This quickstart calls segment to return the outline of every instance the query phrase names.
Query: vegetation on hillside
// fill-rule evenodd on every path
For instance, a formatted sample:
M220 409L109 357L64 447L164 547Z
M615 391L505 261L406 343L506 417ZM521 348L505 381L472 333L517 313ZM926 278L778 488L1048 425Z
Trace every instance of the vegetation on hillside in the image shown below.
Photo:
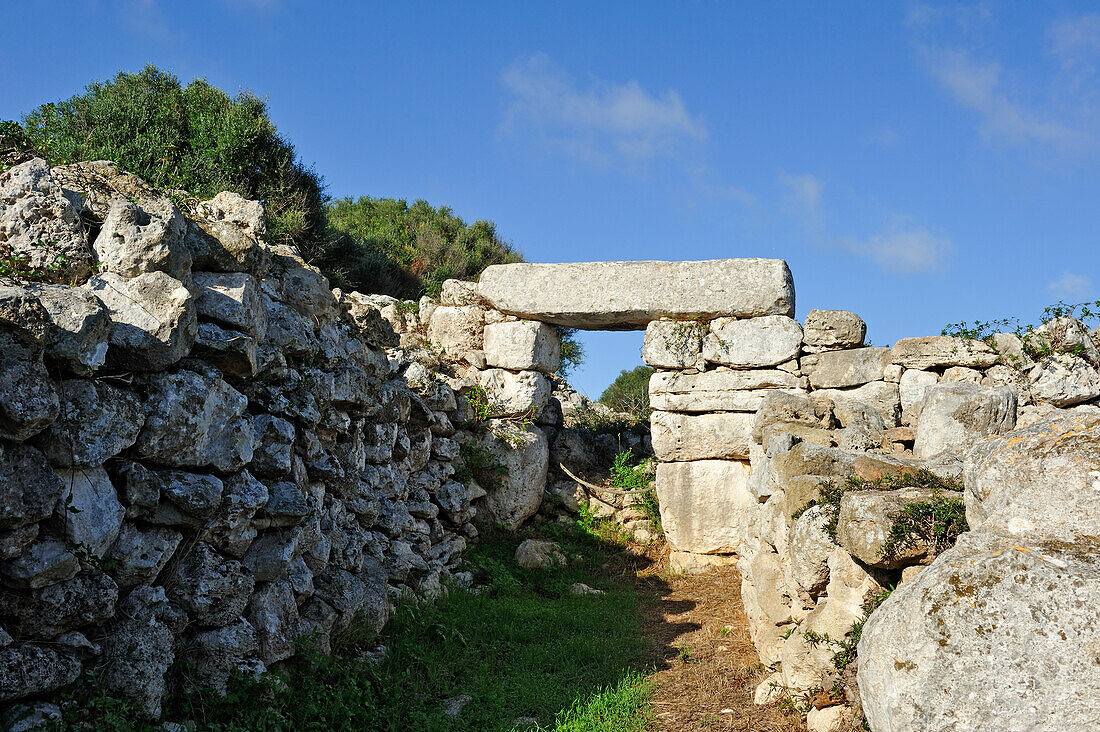
M601 395L599 401L614 410L631 414L640 419L648 419L650 411L648 384L654 369L644 365L640 365L631 370L623 370Z

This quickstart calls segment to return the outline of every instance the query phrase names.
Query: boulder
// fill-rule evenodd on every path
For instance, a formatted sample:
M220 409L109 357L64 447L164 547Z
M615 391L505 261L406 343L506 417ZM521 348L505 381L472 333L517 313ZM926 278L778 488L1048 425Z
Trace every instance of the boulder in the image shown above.
M295 640L298 634L300 619L293 589L288 581L278 581L259 587L250 600L247 612L248 621L255 631L261 659L267 666L295 655Z
M898 341L891 350L892 362L907 368L923 370L953 366L965 366L983 368L994 365L998 359L998 353L985 342L949 336L930 336L927 337L904 338Z
M226 272L246 272L261 277L270 265L270 257L261 244L266 234L261 203L247 200L235 193L221 192L211 200L200 203L195 212L195 219L189 223L185 241L191 254L195 270Z
M683 369L698 366L702 351L703 338L710 330L706 323L698 321L682 321L656 320L649 323L646 329L643 344L642 359L645 364L656 368Z
M747 487L750 470L747 463L736 461L712 460L701 460L689 462L662 463L657 466L656 487L664 531L672 550L700 554L737 553L742 529L756 500Z
M987 387L965 383L950 383L928 387L921 411L913 452L917 458L927 459L947 450L961 455L973 445L987 437L1004 433L1012 429L1016 421L1017 394L1011 386Z
M792 527L790 557L792 576L799 586L813 597L821 595L825 590L829 580L829 570L828 561L838 544L824 531L829 519L828 510L822 506L813 506L801 514Z
M44 455L36 449L24 444L0 442L0 529L14 529L40 521L52 515L65 486L50 466Z
M1028 372L1032 395L1036 401L1049 403L1058 407L1066 407L1095 399L1100 393L1100 373L1083 358L1068 354L1059 354L1045 358Z
M822 389L814 392L814 396L832 400L838 404L851 401L855 401L869 404L878 412L887 428L897 426L900 415L900 399L899 384L876 381L857 387L845 389Z
M64 542L53 539L45 539L36 542L24 549L19 555L0 565L0 571L7 583L17 588L34 590L74 578L80 569L80 563Z
M76 375L85 376L92 374L105 363L112 323L109 311L96 296L84 289L58 285L39 284L28 287L48 314L50 320L45 339L45 356L48 362Z
M192 623L204 627L219 627L235 621L244 609L255 586L255 581L250 573L245 571L240 562L222 557L209 544L199 541L181 557L165 585L169 599L188 613Z
M866 332L866 326L863 320L856 314L848 311L811 309L806 316L804 326L804 344L814 350L827 350L855 348L863 345Z
M151 462L176 467L213 467L226 473L236 470L251 461L253 453L253 436L251 422L246 413L248 399L221 379L188 371L161 373L151 377L149 394L146 404L147 418L136 444L137 454Z
M26 697L46 693L75 681L81 672L81 662L73 656L52 648L26 644L0 649L0 702L7 702Z
M783 260L753 259L729 259L691 262L661 262L657 261L550 264L521 263L490 266L480 275L478 293L496 309L509 314L568 327L592 329L644 328L649 322L663 318L685 320L731 316L745 318L768 315L794 315L794 288L789 268Z
M39 361L16 359L7 359L0 357L0 438L21 442L43 431L57 418L60 408L58 395L45 367Z
M134 392L121 389L99 381L73 379L60 382L58 389L61 407L59 417L40 439L38 444L53 465L60 467L86 467L97 466L134 444L145 419L145 412L138 397Z
M671 412L655 411L650 414L653 451L658 460L670 462L706 459L748 459L752 436L754 416L749 413L684 414Z
M890 349L869 347L837 351L828 351L804 356L801 360L801 368L808 377L812 387L816 389L852 387L883 379L885 367L890 363Z
M160 271L180 281L188 281L191 273L191 255L184 242L187 225L183 215L169 198L143 202L142 208L128 201L118 200L111 202L108 213L93 244L100 272L113 272L125 279L130 279L149 272Z
M247 379L255 375L259 370L259 358L255 340L243 332L225 329L215 323L199 323L197 334L192 353L217 367L223 374L240 379Z
M481 301L478 292L478 283L474 281L466 281L455 279L448 279L443 282L441 289L439 304L445 306L479 305Z
M452 361L460 360L467 352L483 350L484 309L475 305L466 306L440 306L433 311L428 328L428 338L436 346L442 350L445 358Z
M895 547L887 554L887 541L895 521L904 511L907 505L930 502L944 496L942 491L919 488L903 488L895 490L846 491L841 500L837 524L837 540L844 549L866 565L886 569L897 569L909 564L915 564L932 556L934 548L921 541L914 541Z
M36 158L0 173L0 237L12 257L25 258L26 267L35 271L53 273L60 281L85 278L91 269L92 257L77 212L51 174L49 166L43 159Z
M116 541L106 556L110 567L109 572L119 586L124 589L138 585L151 584L165 567L174 554L183 537L182 533L166 527L140 527L136 524L124 523Z
M736 368L761 368L783 363L797 356L801 350L802 330L798 323L791 318L780 315L770 315L748 319L718 318L710 322L710 331L703 340L703 356L706 361Z
M67 539L96 558L102 558L114 542L121 528L125 512L107 472L101 467L92 468L60 469L56 472L64 487L64 494L57 510L58 518Z
M939 382L939 376L934 372L915 369L906 369L902 374L899 385L899 391L902 414L902 423L907 424L916 424L919 418L925 395L929 387Z
M560 366L559 339L556 329L546 324L535 321L511 321L486 325L484 329L484 350L487 366L516 370L534 369L548 374L556 372Z
M110 313L112 326L109 338L108 361L120 368L141 371L155 371L167 368L188 354L196 338L198 325L193 297L181 282L162 272L152 272L127 280L112 272L105 272L94 276L83 286L104 303Z
M915 578L899 586L865 623L858 649L858 682L864 711L872 729L911 732L935 729L1025 731L1035 730L1090 731L1100 717L1100 671L1096 661L1100 641L1100 566L1092 549L1038 542L984 530L967 534Z
M0 593L0 612L5 618L5 623L15 637L54 639L67 631L85 626L102 624L114 616L119 593L117 585L109 576L97 570L90 570L63 581L33 591L29 594Z
M197 311L199 318L219 324L224 327L243 332L257 339L262 339L266 332L266 311L258 281L251 275L241 272L194 272L194 279Z
M270 529L260 534L250 545L241 560L241 564L249 570L257 582L271 582L281 578L294 558L302 532L300 528L286 528Z
M1042 536L1065 542L1080 542L1084 545L1100 540L1100 495L1097 476L1100 469L1100 416L1055 413L1049 419L1002 437L982 441L967 456L965 463L965 494L967 519L972 529L990 527L1002 532L1023 536Z
M561 547L555 542L547 540L531 539L526 539L517 547L514 558L517 564L522 568L530 570L540 569L556 565L563 566L567 563L565 555L561 551Z
M493 417L512 417L524 415L537 416L548 404L551 388L550 381L541 373L533 371L514 372L503 369L489 369L478 374L478 382L485 392L488 400L490 410Z
M668 411L692 412L731 411L756 412L765 398L775 389L791 392L801 392L807 385L806 381L787 372L778 370L741 370L717 369L694 374L664 371L658 371L651 377L649 385L650 403L653 408Z
M545 487L549 451L547 439L542 430L534 426L518 427L511 423L493 421L490 425L490 432L481 440L480 447L488 450L496 461L504 467L497 484L483 486L486 490L485 506L492 521L510 530L514 530L535 513L540 505ZM507 433L507 439L498 439L492 434L499 431Z
M1033 351L1041 350L1057 354L1067 354L1079 356L1094 367L1100 366L1100 355L1086 326L1075 318L1063 316L1051 319L1025 335L1024 339L1027 349Z
M202 538L218 549L233 557L241 558L258 534L252 519L260 509L268 503L270 493L267 487L255 478L245 469L225 479L220 496L220 503L215 513L206 523Z
M120 605L116 623L111 626L103 641L103 664L99 679L109 693L128 699L136 704L141 714L148 720L158 720L169 691L168 675L176 656L176 639L174 629L187 620L169 605L163 588L143 586L134 590Z
M234 624L210 630L196 632L187 637L183 645L183 657L190 671L185 681L192 691L209 690L221 696L227 694L229 678L234 671L242 669L242 663L259 652L259 644L255 629L243 619Z

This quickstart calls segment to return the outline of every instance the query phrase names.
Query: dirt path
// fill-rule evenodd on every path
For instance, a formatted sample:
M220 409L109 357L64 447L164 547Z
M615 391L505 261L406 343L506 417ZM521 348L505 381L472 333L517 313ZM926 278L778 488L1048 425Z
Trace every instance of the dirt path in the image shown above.
M726 566L700 575L668 576L642 576L640 589L648 590L651 601L646 613L645 632L653 647L653 664L658 670L650 677L658 684L653 699L659 730L663 732L680 732L690 730L737 730L743 732L805 732L805 725L799 716L786 714L774 706L761 707L753 703L754 688L765 675L749 636L747 620L740 597L740 576L735 568Z

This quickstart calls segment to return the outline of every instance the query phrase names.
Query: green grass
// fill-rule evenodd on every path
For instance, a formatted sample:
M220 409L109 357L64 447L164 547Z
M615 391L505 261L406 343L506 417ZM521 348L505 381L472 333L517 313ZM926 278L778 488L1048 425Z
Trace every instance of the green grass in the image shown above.
M359 657L368 644L347 643L330 659L304 653L294 659L282 685L237 682L226 700L192 698L180 703L168 719L195 719L200 730L342 730L509 731L518 717L537 718L539 726L518 729L639 732L648 728L652 714L648 703L651 687L642 674L643 637L641 611L621 553L581 527L548 524L541 533L559 542L571 561L568 566L532 571L517 568L511 555L527 533L486 535L466 554L479 584L492 583L482 595L455 589L433 604L401 606L380 640L389 648L385 660L375 666ZM95 729L125 730L154 729L137 723L124 705L97 695L94 680L72 699ZM473 697L456 719L444 714L444 700L464 694ZM567 589L578 581L606 591L604 595L572 596Z

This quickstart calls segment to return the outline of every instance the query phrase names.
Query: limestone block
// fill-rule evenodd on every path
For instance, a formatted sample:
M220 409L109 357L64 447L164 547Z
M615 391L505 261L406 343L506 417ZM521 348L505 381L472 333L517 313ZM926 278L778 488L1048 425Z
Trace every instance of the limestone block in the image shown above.
M829 518L827 509L821 506L814 506L804 512L795 522L791 532L791 568L794 581L812 597L816 597L824 592L829 580L828 560L837 546L835 541L829 537L824 528Z
M761 368L783 363L797 356L801 350L802 334L801 326L791 318L779 314L746 319L720 318L711 321L709 334L704 338L703 355L708 362L717 363L736 368Z
M246 273L194 272L197 314L200 318L217 323L225 327L244 332L258 339L262 339L266 331L266 310L259 284L255 278Z
M104 382L70 379L60 383L61 407L60 416L40 438L39 445L52 464L60 467L97 466L134 444L145 419L144 409L138 397L134 392L118 388Z
M836 351L828 351L804 356L801 360L802 371L809 377L811 386L816 389L852 387L883 379L886 366L890 364L890 349L869 347Z
M541 373L533 371L512 372L504 369L491 369L478 374L479 383L485 391L494 417L517 416L530 413L536 415L546 407L550 398L551 385L546 376Z
M111 325L111 318L108 310L96 296L84 289L57 285L40 284L28 288L37 298L49 315L51 323L46 335L46 358L51 362L72 373L83 376L93 373L105 362Z
M243 611L254 588L255 582L251 574L245 571L240 562L223 558L204 542L199 542L187 553L182 556L169 581L165 585L169 599L183 608L197 626L220 627L234 621Z
M647 325L643 343L642 359L645 364L657 368L682 369L696 366L699 362L702 351L702 338L708 331L707 324L696 321L684 321L654 320Z
M938 375L933 372L915 369L907 369L903 372L899 385L899 392L902 415L902 423L907 424L915 424L919 418L921 406L928 387L937 383L939 379Z
M48 372L41 362L31 360L0 358L0 438L16 441L23 441L43 431L57 418L60 410L59 398Z
M101 467L57 471L65 490L63 502L57 509L58 518L67 539L96 557L103 557L116 539L121 528L125 511L106 471Z
M892 348L892 362L908 368L924 370L952 366L965 366L983 368L996 364L998 356L995 350L982 341L948 336L931 336L927 337L902 338Z
M955 366L945 369L941 381L947 383L972 383L977 384L982 382L982 372L968 367L958 366Z
M197 334L197 318L193 296L181 282L162 272L149 272L126 281L113 272L105 272L92 277L84 286L100 299L110 312L112 324L109 340L108 360L121 368L146 371L163 370L189 353Z
M914 542L898 547L889 555L884 554L887 538L897 517L901 515L907 505L931 501L938 497L937 491L912 487L887 491L847 491L841 501L837 524L837 538L841 546L866 565L887 569L895 569L924 560L930 556L933 548L922 542Z
M792 426L799 425L811 428L821 428L828 429L833 427L833 403L829 400L803 394L772 391L764 398L755 416L753 435L756 440L762 440L766 430L773 425L778 425L783 429L788 429Z
M556 329L544 323L523 320L519 321L495 323L484 327L484 352L487 366L516 370L537 370L547 374L556 372L560 366L559 339Z
M1100 647L1100 569L1094 552L1071 546L1029 541L1018 536L1003 537L986 530L964 534L955 547L943 553L916 578L899 586L865 624L858 648L858 682L863 708L872 729L902 732L942 729L1026 732L1033 730L1082 731L1094 729L1100 716L1100 670L1096 663L1096 649Z
M1059 407L1067 407L1100 397L1100 373L1083 358L1066 354L1058 354L1044 359L1027 373L1031 384L1031 393L1036 401L1049 403Z
M955 383L934 385L928 388L921 410L914 447L915 456L922 459L930 458L944 451L950 451L961 455L976 443L991 435L1001 434L1013 429L1016 419L1017 397L1013 387L983 387L977 384Z
M501 476L497 485L483 486L487 490L486 507L493 521L511 530L516 529L536 512L541 502L546 483L549 449L546 437L541 429L529 425L522 430L510 423L493 422L490 431L506 431L510 434L507 440L496 439L491 433L483 437L482 444L506 470Z
M701 460L690 462L662 463L657 467L656 486L664 531L673 550L704 554L737 553L743 521L756 501L747 486L750 469L747 463L735 461L711 460Z
M241 379L247 379L255 375L259 370L257 347L254 338L242 332L224 328L214 323L204 322L199 324L196 338L192 353L215 366L224 374Z
M459 361L467 352L483 350L484 309L475 305L466 306L439 306L433 311L428 329L428 339L441 349L448 360Z
M0 441L0 529L9 530L35 523L52 515L65 487L51 468L45 456L38 450L28 445Z
M556 565L563 566L567 563L565 555L561 553L561 547L555 542L547 540L527 539L520 544L515 553L514 557L516 564L522 568L530 570L539 569Z
M789 267L781 260L757 259L728 259L686 262L601 262L558 264L522 263L490 266L480 275L479 294L499 311L568 327L595 329L644 328L648 322L663 318L684 320L728 316L746 318L767 315L793 315L794 289Z
M752 435L753 415L749 413L684 414L671 412L655 411L650 415L653 450L658 460L671 462L707 459L748 459Z
M478 283L474 282L455 279L446 279L442 285L439 304L445 306L481 305L481 301L478 291Z
M125 523L122 527L117 540L107 555L107 560L111 563L108 570L120 588L124 589L138 585L152 583L171 559L183 537L181 533L170 528L162 527L153 527L143 528L135 524Z
M73 656L48 647L29 644L23 644L0 649L0 702L7 702L29 696L46 693L71 683L77 679L81 671L81 662Z
M1053 412L1047 420L999 438L984 440L968 454L965 464L967 519L972 529L987 527L1018 535L1039 535L1055 538L1059 541L1088 543L1100 538L1100 416Z
M736 564L738 558L734 555L708 554L696 554L688 552L672 551L669 558L670 571L677 574L697 574L705 572L716 567L730 566Z
M826 310L812 309L807 314L804 327L804 338L806 346L816 349L827 350L853 348L863 345L867 327L861 317L852 312L840 310Z
M879 381L874 381L858 387L843 389L824 389L816 391L814 395L819 397L831 399L837 403L853 400L869 404L877 410L887 428L897 426L900 415L900 395L899 384L890 383Z
M807 380L779 370L741 370L717 369L695 374L664 371L658 371L651 377L649 385L650 403L653 408L668 411L691 412L729 411L755 412L773 388L791 392L801 392L807 385Z
M117 200L111 202L109 211L93 244L100 271L114 272L127 280L148 272L161 271L182 282L189 279L191 271L191 255L184 243L187 225L183 215L170 199L152 199L139 206L129 201Z

